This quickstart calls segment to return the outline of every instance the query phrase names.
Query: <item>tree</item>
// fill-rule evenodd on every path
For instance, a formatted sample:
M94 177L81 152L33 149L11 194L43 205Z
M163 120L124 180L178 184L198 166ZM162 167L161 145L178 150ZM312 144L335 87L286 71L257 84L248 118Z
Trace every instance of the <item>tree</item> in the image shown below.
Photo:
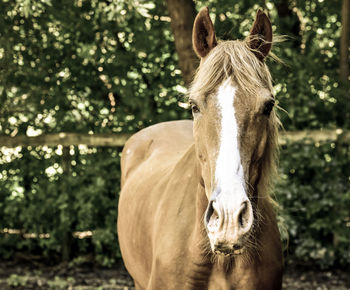
M183 78L186 85L189 85L192 80L195 71L198 65L198 61L196 56L193 51L192 46L192 28L196 13L194 2L191 0L167 0L168 12L171 18L171 25L172 31L174 35L176 51L177 51L179 59L178 61L181 69Z
M340 73L339 71L340 81L344 84L346 84L349 80L348 81L349 73L349 57L348 53L349 45L349 35L350 29L349 31L350 22L349 24L350 6L350 0L343 0L342 2L341 17L342 27L341 31L340 44Z
M279 28L283 35L284 34L289 35L293 37L292 39L293 45L294 43L295 48L299 48L301 43L301 25L300 20L296 12L294 11L291 2L293 1L285 0L280 0L275 2L275 4L279 18L280 18L280 26Z

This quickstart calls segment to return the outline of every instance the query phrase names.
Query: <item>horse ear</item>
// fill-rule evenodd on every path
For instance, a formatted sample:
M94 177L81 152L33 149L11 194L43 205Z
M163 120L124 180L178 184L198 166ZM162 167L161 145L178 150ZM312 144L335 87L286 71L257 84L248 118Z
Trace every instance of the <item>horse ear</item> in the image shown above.
M259 60L263 61L263 60L268 54L271 48L272 44L272 26L270 21L267 15L263 11L259 9L257 12L256 18L250 32L248 39L249 45L253 52Z
M213 48L217 45L217 43L213 24L211 20L209 15L209 11L207 7L205 7L199 12L195 19L193 27L192 39L193 45L194 50L198 56L202 58L206 56L210 51Z

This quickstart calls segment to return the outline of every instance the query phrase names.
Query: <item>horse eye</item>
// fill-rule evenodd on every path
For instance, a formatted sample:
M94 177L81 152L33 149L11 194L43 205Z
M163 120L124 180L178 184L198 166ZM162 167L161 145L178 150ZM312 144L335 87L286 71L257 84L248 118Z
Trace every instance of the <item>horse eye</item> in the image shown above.
M192 103L191 104L191 109L193 114L196 114L200 112L199 108L196 104Z
M275 102L274 100L270 100L268 101L264 104L263 114L266 116L269 116L274 106Z

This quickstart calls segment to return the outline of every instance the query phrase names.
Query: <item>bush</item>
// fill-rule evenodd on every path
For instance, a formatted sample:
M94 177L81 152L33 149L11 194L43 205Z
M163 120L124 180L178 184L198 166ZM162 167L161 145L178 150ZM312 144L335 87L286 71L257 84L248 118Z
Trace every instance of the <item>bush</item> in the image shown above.
M276 189L277 199L281 206L280 217L284 222L289 234L289 260L318 265L324 268L335 265L350 265L350 247L349 243L350 237L350 189L349 178L350 174L349 159L349 146L332 143L307 145L299 143L289 144L282 149L280 161L281 178Z
M120 176L119 153L120 149L114 148L86 149L83 155L78 149L71 146L69 160L61 161L65 158L58 155L52 149L35 148L30 151L24 149L9 163L3 164L2 177L0 181L0 229L20 229L22 234L16 235L6 232L0 236L0 256L4 258L11 258L16 251L20 251L30 254L40 254L49 261L56 262L62 259L66 260L84 254L93 252L97 262L103 265L111 265L119 255L116 230L117 208ZM93 238L73 239L72 233L82 231L93 231ZM69 164L68 172L63 172L64 162ZM49 234L49 238L41 236L42 233ZM36 234L28 238L25 234Z
M120 255L117 239L116 224L120 173L119 154L121 149L115 148L81 149L71 146L69 160L62 161L67 157L57 155L60 149L36 148L29 150L22 149L16 157L12 156L12 162L3 164L2 177L0 181L0 228L20 229L25 233L33 233L37 234L48 233L51 238L26 238L22 235L0 234L0 257L11 258L18 251L30 254L39 254L51 262L58 262L63 258L66 245L69 252L68 258L78 261L80 256L85 258L92 254L92 260L103 266L111 266ZM349 146L332 143L306 145L302 143L287 144L282 148L280 162L280 179L276 188L276 196L281 208L279 219L282 225L282 238L286 241L286 228L289 238L287 261L317 265L325 268L335 265L350 265L350 229L349 225L350 191L349 181L350 169L348 165L349 155ZM72 232L92 230L94 236L83 239L72 238ZM64 173L62 167L65 161L69 163L69 174Z

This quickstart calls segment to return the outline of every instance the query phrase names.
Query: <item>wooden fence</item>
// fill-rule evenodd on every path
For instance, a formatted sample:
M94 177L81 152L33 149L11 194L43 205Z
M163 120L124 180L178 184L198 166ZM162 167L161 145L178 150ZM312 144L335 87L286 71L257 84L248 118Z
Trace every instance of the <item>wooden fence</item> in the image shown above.
M69 152L69 146L73 145L76 146L82 144L93 147L122 147L131 135L126 133L112 134L94 134L66 133L61 133L53 134L45 134L33 137L23 135L11 137L12 136L0 136L0 152L3 147L14 148L19 146L23 147L50 146L55 146L59 145L63 146L62 166L63 170L63 174L69 174L70 170L71 158ZM326 129L324 130L287 131L282 131L279 140L280 145L284 145L290 142L296 142L301 141L308 144L320 142L331 142L350 143L350 131L346 131L341 129L332 130ZM68 230L63 233L64 238L62 242L62 261L68 261L70 256L70 243L73 238L80 238L89 237L93 234L91 230L81 232L73 233ZM19 234L24 238L49 238L49 234L42 234L24 233L23 230L9 229L2 229L0 234Z
M71 133L58 133L56 134L46 134L33 137L30 137L23 135L13 137L9 136L0 136L0 147L4 147L13 148L19 146L25 147L32 146L32 147L45 145L48 146L55 146L59 145L66 146L83 144L94 147L119 147L123 146L131 134L124 133L110 134L93 134ZM332 130L328 129L322 130L287 131L282 131L279 141L280 145L284 145L288 142L295 142L302 141L306 143L313 143L327 141L333 142L337 141L349 143L350 139L350 131L346 131L342 129L336 129Z

